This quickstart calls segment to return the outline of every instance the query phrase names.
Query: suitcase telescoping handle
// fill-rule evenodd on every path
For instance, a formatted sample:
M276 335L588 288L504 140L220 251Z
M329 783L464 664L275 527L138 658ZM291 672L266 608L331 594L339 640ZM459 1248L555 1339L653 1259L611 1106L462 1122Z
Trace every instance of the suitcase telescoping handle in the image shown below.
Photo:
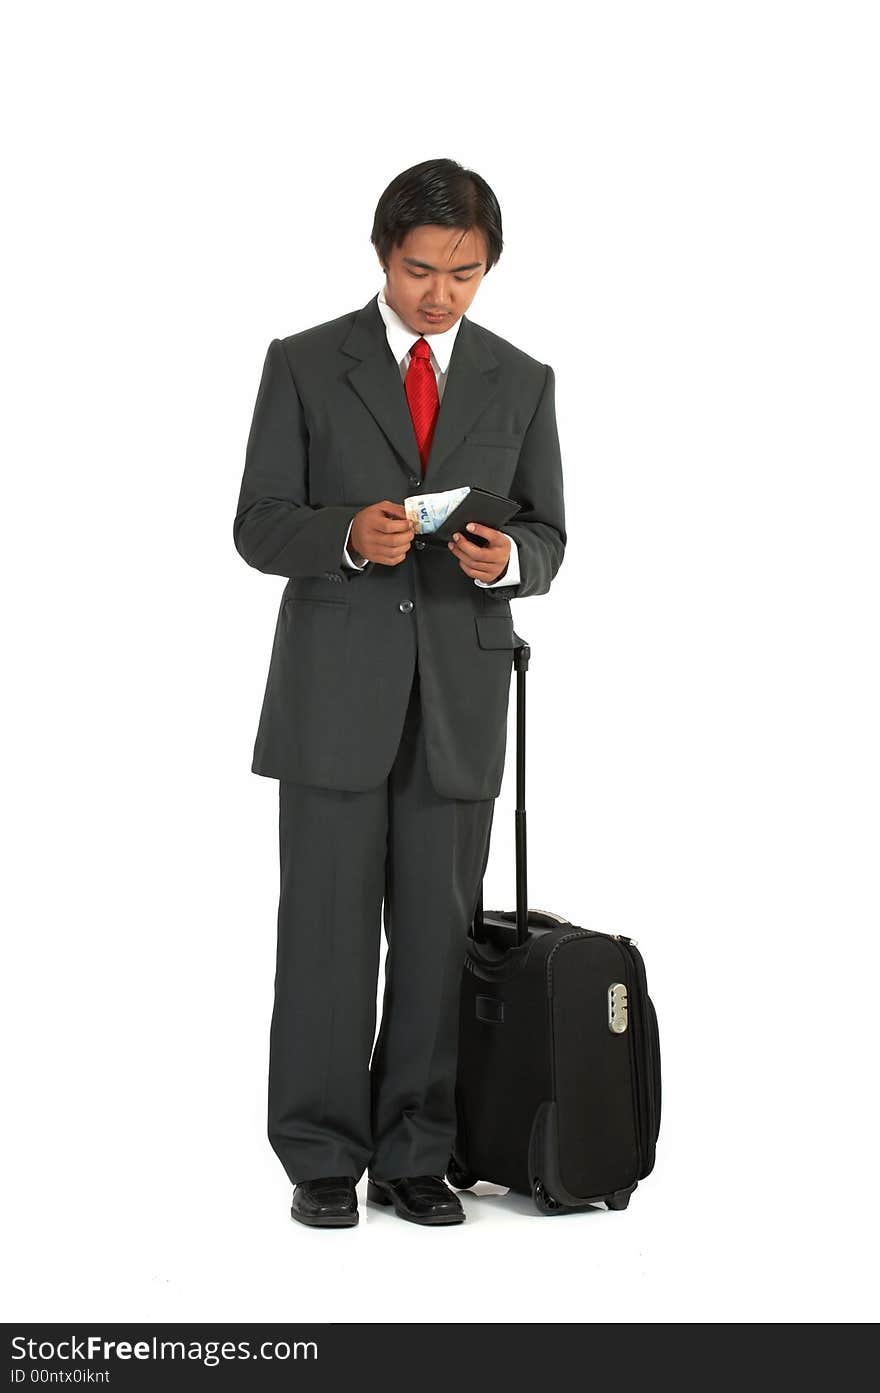
M531 651L528 643L522 640L513 652L513 664L517 674L516 729L516 797L515 820L516 894L516 945L521 947L528 939L527 854L525 792L525 765L526 675ZM484 936L482 879L474 916L472 937L479 942Z

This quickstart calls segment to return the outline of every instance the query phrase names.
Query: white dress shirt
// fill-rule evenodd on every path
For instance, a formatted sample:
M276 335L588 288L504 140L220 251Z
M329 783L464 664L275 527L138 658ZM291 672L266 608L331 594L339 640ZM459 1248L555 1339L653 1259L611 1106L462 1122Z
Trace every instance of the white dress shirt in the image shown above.
M411 357L411 347L422 335L414 334L386 301L383 287L377 294L377 303L385 325L389 345L395 360L399 365L402 379L405 379ZM425 337L430 349L430 360L437 380L438 396L442 400L455 338L461 322L459 317L448 331ZM511 537L511 550L507 569L499 579L490 584L474 577L474 583L481 588L517 585L520 580L518 547ZM356 564L349 554L348 548L353 518L344 541L343 564L353 569L363 570L368 563Z

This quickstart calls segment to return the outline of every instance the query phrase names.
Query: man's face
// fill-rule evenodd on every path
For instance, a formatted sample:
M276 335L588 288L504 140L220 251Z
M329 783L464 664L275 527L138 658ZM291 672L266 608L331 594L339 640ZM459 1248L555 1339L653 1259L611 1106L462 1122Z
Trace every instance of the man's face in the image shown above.
M401 246L392 248L386 272L385 299L412 331L425 336L448 331L470 306L485 272L487 251L485 235L477 228L462 235L462 230L432 225L423 225L410 230ZM440 317L432 316L431 311L440 311Z

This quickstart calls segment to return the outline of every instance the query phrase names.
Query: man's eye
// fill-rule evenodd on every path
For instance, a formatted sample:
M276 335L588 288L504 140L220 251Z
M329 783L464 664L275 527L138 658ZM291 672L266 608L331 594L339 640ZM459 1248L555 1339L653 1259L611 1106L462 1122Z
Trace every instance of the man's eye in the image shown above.
M467 276L456 276L455 279L461 283L465 283L474 278L472 274ZM409 274L414 278L419 279L426 278L427 273L417 273L409 270Z

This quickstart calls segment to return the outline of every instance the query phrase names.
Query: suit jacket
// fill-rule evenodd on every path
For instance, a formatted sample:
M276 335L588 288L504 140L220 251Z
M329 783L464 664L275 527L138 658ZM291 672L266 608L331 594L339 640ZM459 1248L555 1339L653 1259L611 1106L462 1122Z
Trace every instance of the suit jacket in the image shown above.
M269 344L249 435L233 534L237 550L248 564L265 573L289 578L281 599L252 765L255 774L335 789L364 791L385 781L395 760L417 662L430 778L443 797L472 800L498 797L502 782L513 649L524 641L514 631L509 599L547 593L562 562L566 542L561 461L555 414L553 370L463 315L454 345L424 478L405 392L374 296L362 309ZM501 529L519 545L520 583L488 590L474 585L451 552L416 538L404 562L392 567L370 562L361 572L344 567L341 557L349 523L361 508L386 498L399 503L415 491L436 492L467 484L512 496L522 511Z

